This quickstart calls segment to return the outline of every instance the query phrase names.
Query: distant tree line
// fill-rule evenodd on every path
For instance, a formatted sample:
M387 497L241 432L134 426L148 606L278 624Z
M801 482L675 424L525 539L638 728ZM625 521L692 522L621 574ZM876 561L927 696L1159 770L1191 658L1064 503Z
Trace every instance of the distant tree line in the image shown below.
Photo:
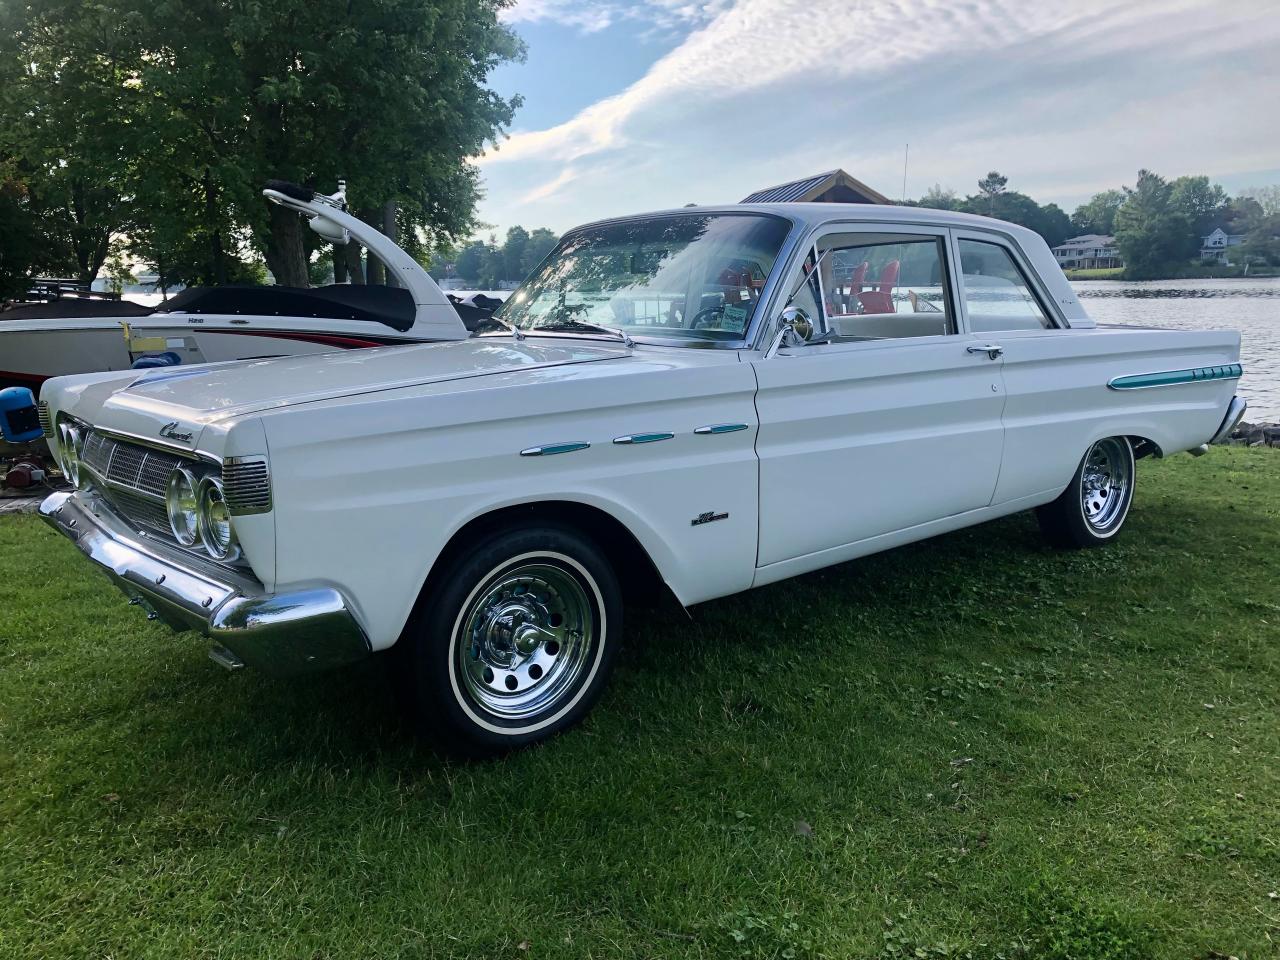
M1038 232L1051 247L1074 235L1093 234L1114 236L1125 265L1126 276L1136 279L1162 277L1184 270L1190 262L1199 262L1202 238L1220 226L1229 235L1244 236L1243 242L1228 249L1231 262L1241 265L1280 266L1280 185L1242 190L1235 199L1206 176L1182 176L1170 181L1148 170L1141 170L1134 185L1099 192L1068 217L1056 204L1041 205L1025 194L1007 190L1008 178L994 170L978 181L978 191L963 198L937 184L913 205L980 214L1016 223Z
M537 228L530 231L518 225L508 229L504 242L500 246L493 235L487 241L476 239L463 245L439 250L432 256L429 272L437 281L452 277L462 279L470 286L482 289L497 289L504 283L515 283L524 279L554 248L559 239L556 233L547 228Z
M279 283L303 286L333 270L355 282L382 282L381 265L353 247L336 252L304 226L297 215L265 201L259 193L268 178L289 179L329 193L346 177L352 210L425 260L429 248L472 235L479 174L465 159L477 155L509 123L521 100L497 96L485 83L495 65L524 56L521 42L498 18L507 0L388 0L336 4L297 0L213 4L198 0L27 0L0 4L0 296L21 293L31 275L50 274L93 281L115 251L154 265L165 282L188 283L261 282L268 267Z

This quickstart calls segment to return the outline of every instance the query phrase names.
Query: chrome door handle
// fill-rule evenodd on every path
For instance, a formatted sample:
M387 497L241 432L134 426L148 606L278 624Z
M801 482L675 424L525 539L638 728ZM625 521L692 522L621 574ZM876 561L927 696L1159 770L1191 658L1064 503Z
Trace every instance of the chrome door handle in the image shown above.
M1003 354L1003 347L998 344L970 344L965 348L969 354L984 353L992 360L999 359Z

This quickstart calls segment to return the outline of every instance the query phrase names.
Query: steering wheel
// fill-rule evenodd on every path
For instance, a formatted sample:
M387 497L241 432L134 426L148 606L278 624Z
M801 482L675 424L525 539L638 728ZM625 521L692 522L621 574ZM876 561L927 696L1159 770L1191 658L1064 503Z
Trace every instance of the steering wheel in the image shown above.
M701 310L696 313L691 320L690 329L699 329L705 326L710 326L710 323L703 324L703 318L715 318L720 316L723 310L723 305L707 308Z

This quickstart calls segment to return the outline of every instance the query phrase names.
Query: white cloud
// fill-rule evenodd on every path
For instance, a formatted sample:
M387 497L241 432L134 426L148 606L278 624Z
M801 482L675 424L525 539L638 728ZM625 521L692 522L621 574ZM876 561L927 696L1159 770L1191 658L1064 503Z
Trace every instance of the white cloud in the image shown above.
M491 193L486 218L509 224L524 216L569 222L646 206L733 200L760 186L839 165L895 196L901 188L902 144L912 141L912 195L937 180L965 190L970 180L996 165L1025 190L1039 186L1065 197L1131 179L1140 165L1182 174L1190 169L1221 173L1273 167L1280 145L1278 126L1264 121L1280 97L1280 76L1266 46L1280 42L1280 20L1262 0L1166 0L1116 6L1112 0L1080 0L1070 7L1020 0L745 0L717 11L626 90L592 104L561 125L517 132L480 161ZM648 0L647 8L684 9L682 0ZM561 0L527 0L523 6L569 6Z
M685 0L637 0L631 3L624 0L521 0L502 13L502 19L511 24L550 22L572 27L588 34L600 31L619 22L630 21L648 25L658 29L673 29L704 24L729 5L730 0L710 0L704 3L692 3Z

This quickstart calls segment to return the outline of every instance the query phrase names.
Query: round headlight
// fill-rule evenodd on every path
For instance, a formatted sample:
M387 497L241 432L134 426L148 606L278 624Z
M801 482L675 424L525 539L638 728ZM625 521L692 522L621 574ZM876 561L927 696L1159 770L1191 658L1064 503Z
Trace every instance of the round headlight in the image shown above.
M185 546L193 546L200 537L199 518L198 482L194 474L187 468L178 466L171 473L166 488L166 508L173 535L178 542Z
M81 487L82 474L80 460L82 451L83 439L81 428L72 422L64 421L59 425L61 464L65 477L77 488Z
M228 508L225 502L222 479L211 473L200 480L198 488L198 527L201 540L207 553L215 559L224 560L232 558L236 551L236 543Z

